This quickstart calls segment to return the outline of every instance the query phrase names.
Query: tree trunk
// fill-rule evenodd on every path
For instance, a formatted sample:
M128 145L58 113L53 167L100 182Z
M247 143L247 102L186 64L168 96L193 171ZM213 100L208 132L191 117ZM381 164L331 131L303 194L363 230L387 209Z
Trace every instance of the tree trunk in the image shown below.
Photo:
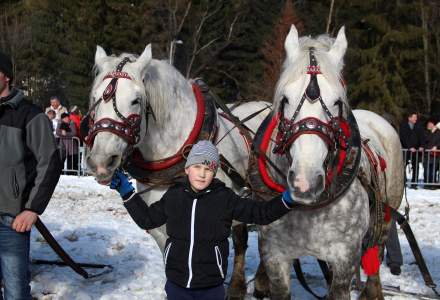
M334 3L334 0L331 0L331 3L328 17L326 29L326 33L329 34L330 27L332 18Z
M421 12L421 16L423 32L423 38L422 36L423 41L424 59L424 71L425 89L425 93L427 108L428 112L431 113L431 102L432 104L430 85L429 68L429 64L428 41L428 29L426 17L426 12L423 0L420 0Z

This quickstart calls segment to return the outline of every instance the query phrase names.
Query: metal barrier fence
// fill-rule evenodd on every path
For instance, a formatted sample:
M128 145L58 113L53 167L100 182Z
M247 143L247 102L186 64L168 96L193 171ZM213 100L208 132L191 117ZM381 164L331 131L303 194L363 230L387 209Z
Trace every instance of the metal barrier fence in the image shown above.
M83 165L84 159L84 147L81 146L81 140L77 137L58 137L56 138L61 158L63 162L63 167L62 174L69 175L76 175L78 176L85 175L85 169Z
M408 149L402 149L405 165L406 185L413 188L422 187L431 188L435 188L440 186L439 174L440 154L440 150L432 150L416 151L412 151Z
M402 149L405 165L406 185L410 187L426 186L427 187L440 187L440 173L439 169L440 163L440 150L412 151L408 149ZM87 167L85 161L85 147L81 145L81 140L77 137L58 137L57 140L62 160L64 165L63 170L63 174L71 175L84 176L88 175Z

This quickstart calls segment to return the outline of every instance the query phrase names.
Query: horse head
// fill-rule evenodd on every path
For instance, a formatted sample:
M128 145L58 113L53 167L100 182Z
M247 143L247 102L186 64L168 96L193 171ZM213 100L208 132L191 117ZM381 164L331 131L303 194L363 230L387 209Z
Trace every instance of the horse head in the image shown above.
M274 101L276 111L280 120L278 128L276 143L273 152L280 155L286 155L290 165L287 170L287 184L296 200L304 204L312 204L317 202L319 197L326 188L335 158L335 154L341 137L338 115L341 118L341 106L346 105L346 91L340 75L343 64L343 59L347 46L347 42L343 26L339 31L335 40L325 35L316 38L306 37L299 38L296 29L293 24L285 41L286 58L284 62L282 72L277 84Z
M139 57L125 53L118 56L108 56L102 47L97 46L95 57L95 66L96 74L90 96L90 112L94 112L94 122L86 138L88 149L86 159L87 164L99 183L106 184L111 180L113 173L121 164L124 158L145 134L148 121L146 117L148 106L147 96L143 82L144 77L152 58L150 43Z

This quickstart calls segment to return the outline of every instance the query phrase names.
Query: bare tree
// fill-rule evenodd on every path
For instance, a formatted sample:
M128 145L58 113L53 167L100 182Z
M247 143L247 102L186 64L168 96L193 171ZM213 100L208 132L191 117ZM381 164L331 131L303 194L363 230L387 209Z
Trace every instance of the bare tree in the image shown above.
M329 32L332 18L334 5L334 0L331 0L331 3L329 11L327 23L326 28L326 33L328 34Z
M16 75L14 79L15 82L20 82L25 79L21 72L17 72L16 63L18 57L22 57L25 50L30 46L31 40L31 30L29 25L25 21L25 17L18 13L9 13L14 10L5 8L4 10L0 11L0 49L2 49L10 55L13 63L14 73Z

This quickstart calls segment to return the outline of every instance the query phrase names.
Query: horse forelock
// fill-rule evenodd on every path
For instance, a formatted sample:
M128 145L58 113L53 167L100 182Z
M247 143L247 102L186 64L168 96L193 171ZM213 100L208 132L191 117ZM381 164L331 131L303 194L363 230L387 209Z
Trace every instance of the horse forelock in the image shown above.
M335 93L347 104L346 95L346 89L342 83L342 77L341 73L343 66L343 60L339 61L336 66L331 60L328 53L335 40L327 35L321 35L316 38L306 37L301 37L299 40L299 53L294 62L286 58L282 67L282 71L279 79L276 85L275 93L273 102L276 110L278 110L279 105L285 93L287 86L298 80L300 78L307 75L307 68L309 65L309 48L311 47L315 48L314 54L317 60L322 74L329 84L331 86L335 89Z

